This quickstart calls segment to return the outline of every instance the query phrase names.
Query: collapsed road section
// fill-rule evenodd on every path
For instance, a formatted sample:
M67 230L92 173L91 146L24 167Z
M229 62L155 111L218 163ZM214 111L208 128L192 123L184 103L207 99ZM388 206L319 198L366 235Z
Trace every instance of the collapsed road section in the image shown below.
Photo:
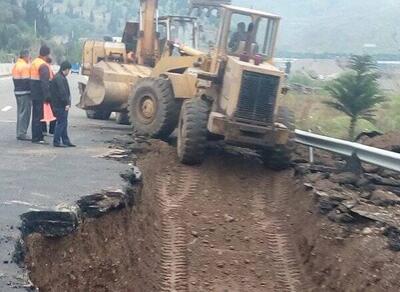
M362 219L356 220L350 225L333 222L321 214L309 185L303 186L303 176L295 177L291 170L280 172L269 171L254 157L249 157L230 151L212 153L202 166L194 167L183 166L177 160L172 147L160 141L152 141L138 158L138 165L143 172L143 188L134 201L135 206L113 211L95 219L86 217L76 230L67 236L52 238L37 234L30 234L25 238L26 252L25 262L30 272L31 279L41 291L131 291L135 292L184 291L256 291L398 291L399 263L397 253L388 249L386 240L375 232L378 228L375 223ZM136 145L130 144L120 148L137 149ZM126 159L131 160L132 154L128 150ZM365 233L365 228L370 228L373 232Z

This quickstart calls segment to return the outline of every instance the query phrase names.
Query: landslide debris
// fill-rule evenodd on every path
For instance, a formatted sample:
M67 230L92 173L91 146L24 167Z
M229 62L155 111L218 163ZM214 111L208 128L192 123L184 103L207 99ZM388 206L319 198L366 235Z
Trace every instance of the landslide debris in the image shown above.
M371 136L366 134L359 137L359 142L368 146L374 147L400 153L400 132L388 132L390 133L381 134L377 134Z
M110 158L130 163L134 157L143 173L144 187L139 200L132 207L109 213L96 219L87 217L71 236L51 239L35 234L28 236L26 243L28 254L26 261L33 282L44 291L191 291L195 292L216 291L398 291L400 275L398 252L399 234L396 224L398 204L396 189L397 174L373 167L362 165L364 171L356 174L343 171L344 162L341 158L317 151L315 165L307 164L307 149L298 150L294 172L272 172L264 168L255 156L215 150L202 166L193 168L183 166L176 160L175 149L162 142L153 140L144 142L147 151L141 153L129 150L124 157ZM115 139L110 147L125 150L126 141Z

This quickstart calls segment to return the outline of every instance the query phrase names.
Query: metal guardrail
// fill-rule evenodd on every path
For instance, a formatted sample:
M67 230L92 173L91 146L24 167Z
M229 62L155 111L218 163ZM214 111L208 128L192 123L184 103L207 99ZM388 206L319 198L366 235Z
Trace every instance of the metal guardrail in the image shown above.
M393 152L372 147L353 142L338 139L311 133L306 131L296 130L296 142L304 145L325 150L350 157L354 154L362 161L396 171L400 172L400 154Z

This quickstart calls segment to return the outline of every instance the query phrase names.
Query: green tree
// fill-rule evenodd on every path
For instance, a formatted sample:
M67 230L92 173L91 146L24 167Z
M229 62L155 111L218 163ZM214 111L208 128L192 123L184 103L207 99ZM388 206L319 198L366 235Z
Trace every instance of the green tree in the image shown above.
M372 123L376 122L375 118L376 114L376 106L386 100L381 93L378 82L379 76L377 72L377 65L371 56L365 55L354 55L350 58L348 67L349 71L343 74L329 84L326 89L333 99L324 103L329 106L345 114L350 117L350 123L348 133L349 139L353 140L355 136L355 131L357 123L361 118Z

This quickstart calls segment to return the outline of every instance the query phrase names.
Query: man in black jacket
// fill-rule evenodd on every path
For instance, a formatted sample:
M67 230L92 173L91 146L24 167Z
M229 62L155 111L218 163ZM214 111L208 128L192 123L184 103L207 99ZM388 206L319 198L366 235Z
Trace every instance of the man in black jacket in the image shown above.
M70 90L67 78L66 78L69 74L72 66L68 61L64 61L61 65L59 71L51 82L50 88L51 92L51 100L53 109L57 120L55 128L54 138L53 143L54 147L76 147L76 145L72 144L68 136L67 127L68 129L68 113L70 109L71 105L71 97Z
M50 49L44 44L40 49L40 53L38 57L32 62L30 69L30 85L31 89L32 109L32 142L40 144L47 144L44 140L41 121L43 118L43 107L44 101L50 101L50 91L49 84L53 77L53 73L51 67L48 63L50 55Z

